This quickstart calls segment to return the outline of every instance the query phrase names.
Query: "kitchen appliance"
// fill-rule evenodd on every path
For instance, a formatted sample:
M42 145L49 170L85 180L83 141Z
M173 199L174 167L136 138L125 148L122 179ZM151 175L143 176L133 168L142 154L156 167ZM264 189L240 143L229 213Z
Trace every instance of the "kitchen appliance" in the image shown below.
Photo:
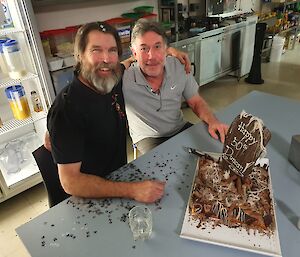
M207 12L207 16L221 14L223 14L224 8L224 4L223 0L207 0L206 2Z
M42 144L46 128L46 121L47 111L54 98L53 86L50 77L41 42L35 21L35 17L30 0L1 0L9 10L12 21L11 26L0 28L0 39L7 38L17 41L22 52L19 52L24 60L26 74L17 78L12 79L6 74L2 74L2 78L0 82L0 114L3 124L0 128L0 165L0 203L11 197L41 182L42 178L32 156L31 152ZM8 99L5 90L15 85L22 85L22 94L15 93L28 103L29 111L29 115L19 120L14 117L14 114L10 107L9 101L14 99ZM30 99L32 90L39 95L41 107L41 111L37 112L34 109L33 103Z

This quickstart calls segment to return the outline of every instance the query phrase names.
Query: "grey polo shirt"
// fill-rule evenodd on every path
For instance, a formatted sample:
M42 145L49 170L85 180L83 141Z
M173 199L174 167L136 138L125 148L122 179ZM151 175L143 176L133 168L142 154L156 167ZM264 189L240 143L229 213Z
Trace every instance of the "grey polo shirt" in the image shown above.
M149 84L142 73L137 63L132 64L129 69L125 70L123 78L123 90L130 134L134 143L138 142L143 139L149 137L165 137L172 136L182 128L186 122L183 119L181 108L182 96L187 100L198 93L198 87L197 83L191 74L186 74L184 67L175 57L166 57L165 74L163 83L160 89L160 94L153 93Z

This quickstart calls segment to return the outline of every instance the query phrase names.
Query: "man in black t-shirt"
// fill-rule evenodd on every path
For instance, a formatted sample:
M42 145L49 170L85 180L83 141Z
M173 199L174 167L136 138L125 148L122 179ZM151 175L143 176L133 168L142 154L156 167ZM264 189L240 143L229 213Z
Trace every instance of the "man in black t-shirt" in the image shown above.
M77 63L75 69L75 76L73 82L61 91L50 108L47 119L47 126L50 136L52 152L53 157L58 166L60 181L66 193L81 197L95 198L110 197L124 197L143 202L154 202L162 197L164 190L164 182L156 181L124 182L117 182L104 179L108 174L126 163L126 143L127 129L121 78L123 69L119 62L119 57L121 53L121 45L117 32L110 26L104 23L97 22L87 24L79 29L76 36L74 53Z

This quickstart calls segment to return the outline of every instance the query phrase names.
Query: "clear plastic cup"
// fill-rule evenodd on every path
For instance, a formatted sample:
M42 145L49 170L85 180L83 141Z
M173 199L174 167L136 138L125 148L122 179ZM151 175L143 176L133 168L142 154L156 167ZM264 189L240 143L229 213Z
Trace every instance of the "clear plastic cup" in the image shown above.
M24 62L22 53L18 43L16 40L7 40L6 42L2 44L3 54L4 52L5 60L7 65L9 77L13 79L20 79L24 76L26 75L25 63Z
M129 223L131 230L132 231L134 240L142 239L141 240L149 239L151 235L152 231L152 216L151 212L149 208L145 206L135 206L137 207L132 208L129 213Z
M0 39L0 65L1 73L2 73L7 76L8 74L8 70L4 55L3 50L3 44L8 40L10 39Z

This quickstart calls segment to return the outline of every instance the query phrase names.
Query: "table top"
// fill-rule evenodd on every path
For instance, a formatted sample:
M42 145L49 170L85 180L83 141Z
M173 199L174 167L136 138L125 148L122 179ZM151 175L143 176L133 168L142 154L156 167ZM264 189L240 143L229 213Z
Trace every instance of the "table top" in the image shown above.
M111 175L111 179L131 181L153 178L167 181L164 197L158 203L146 205L151 209L153 216L153 232L150 240L134 242L128 223L128 213L131 208L139 203L125 199L104 199L96 200L71 197L27 223L17 228L17 232L29 252L33 256L56 257L81 256L141 256L145 257L156 256L206 256L238 257L262 256L258 254L189 240L179 237L196 165L196 157L188 153L184 147L190 147L211 152L222 152L222 144L209 136L206 127L203 123L199 123L167 141L143 156L119 169ZM289 257L299 256L300 246L300 231L296 228L297 218L300 214L300 173L289 163L287 159L291 137L296 134L300 134L300 102L264 93L253 91L217 113L218 118L228 124L243 110L261 118L272 133L272 137L267 147L271 173L273 189L276 202L276 212L282 255Z

